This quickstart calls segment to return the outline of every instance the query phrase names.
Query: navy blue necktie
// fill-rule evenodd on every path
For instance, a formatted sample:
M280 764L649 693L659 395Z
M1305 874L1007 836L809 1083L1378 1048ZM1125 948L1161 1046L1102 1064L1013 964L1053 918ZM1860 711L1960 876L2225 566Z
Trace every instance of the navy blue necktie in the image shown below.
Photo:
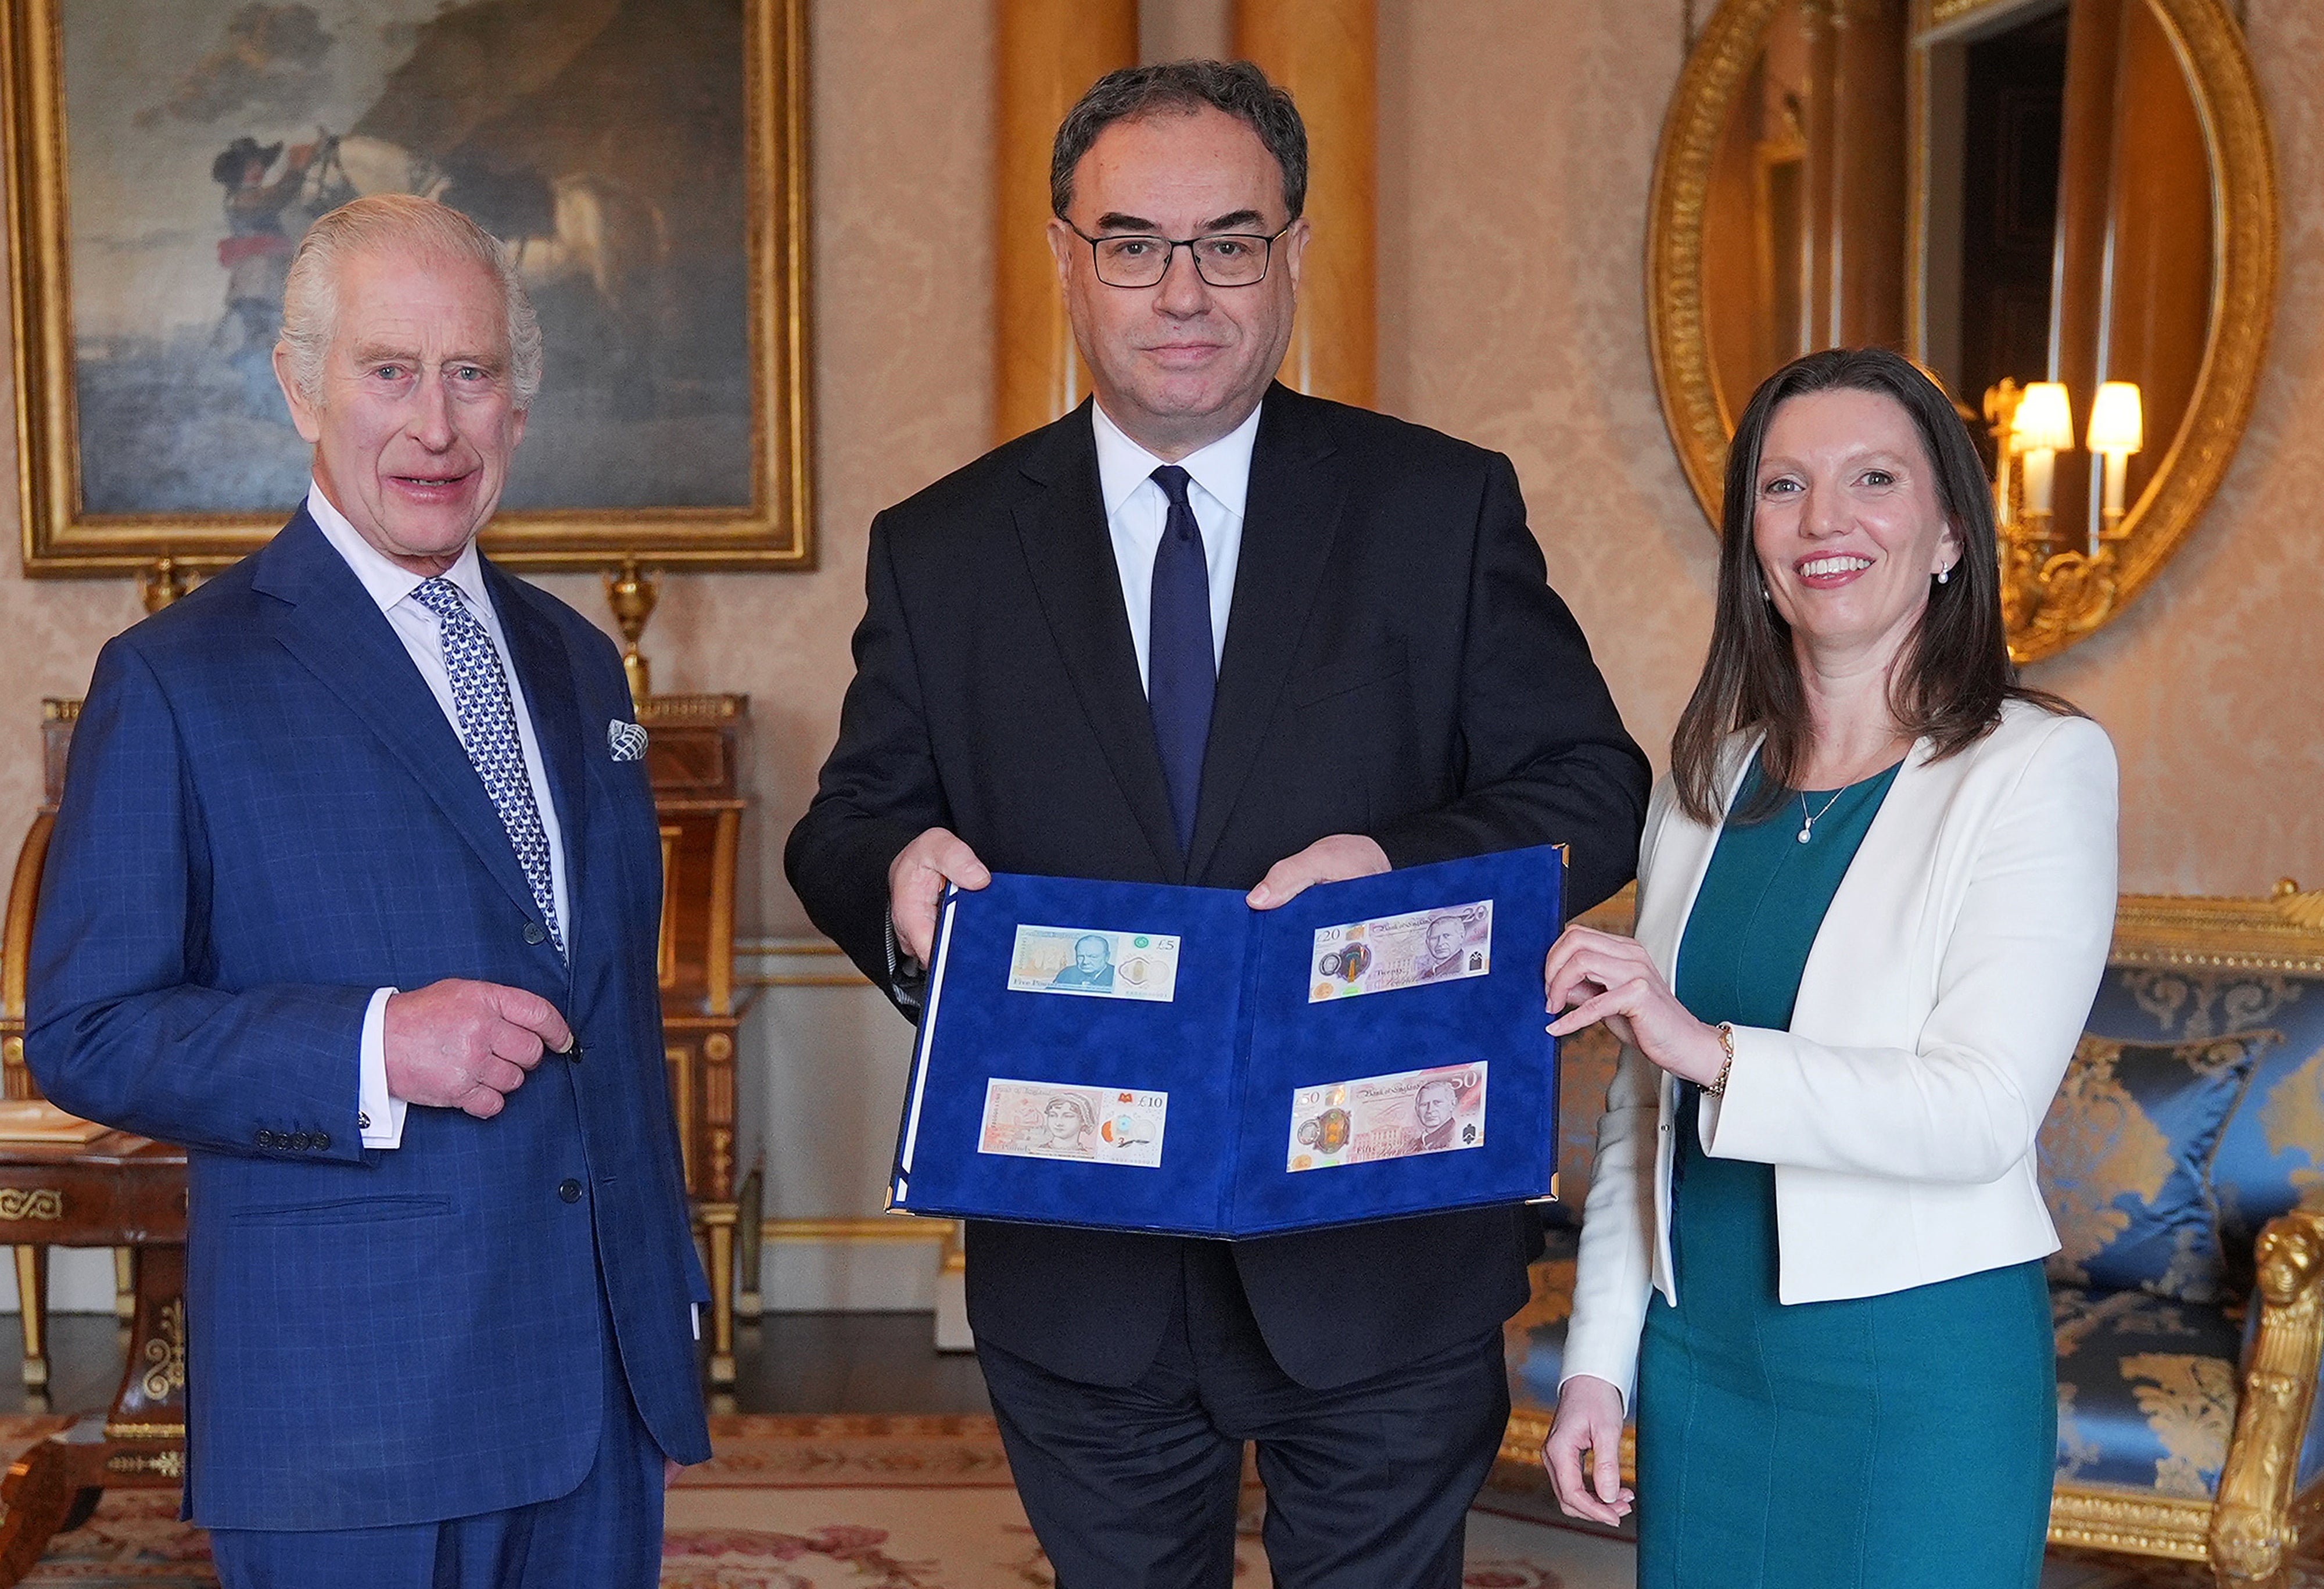
M1187 497L1188 472L1170 464L1156 469L1151 476L1166 494L1169 504L1164 532L1153 564L1149 614L1148 689L1149 710L1165 773L1176 832L1182 855L1191 853L1203 763L1216 683L1208 570L1202 533Z

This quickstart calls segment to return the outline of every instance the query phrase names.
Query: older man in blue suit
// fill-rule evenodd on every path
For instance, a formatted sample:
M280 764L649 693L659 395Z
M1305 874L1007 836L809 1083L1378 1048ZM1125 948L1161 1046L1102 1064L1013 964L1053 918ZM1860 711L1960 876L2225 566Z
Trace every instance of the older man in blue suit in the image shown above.
M658 827L622 672L611 642L567 606L481 560L474 539L493 514L540 373L539 327L500 246L456 211L405 197L359 200L317 223L293 263L276 368L315 467L307 503L269 546L104 649L76 736L35 937L27 1059L51 1097L73 1112L189 1147L189 1515L208 1527L226 1585L646 1585L656 1582L667 1467L708 1456L692 1327L707 1289L694 1255L663 1067L655 952L660 887Z

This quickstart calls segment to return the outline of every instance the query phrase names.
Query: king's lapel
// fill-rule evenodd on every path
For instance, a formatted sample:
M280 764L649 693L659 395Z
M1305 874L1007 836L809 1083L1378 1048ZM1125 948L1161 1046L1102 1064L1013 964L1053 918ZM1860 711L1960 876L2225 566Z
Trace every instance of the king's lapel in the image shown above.
M581 716L572 659L554 624L537 610L530 593L489 562L483 564L486 584L521 684L556 809L565 858L568 917L577 919L561 923L569 963L576 956L576 921L589 917L580 904L586 844L587 786L585 759L593 746ZM611 755L600 728L597 753Z
M1019 539L1038 598L1083 713L1165 877L1176 881L1183 875L1160 759L1136 660L1099 481L1091 418L1085 406L1050 428L1044 445L1027 460L1023 473L1043 486L1014 509Z
M1276 384L1268 391L1253 449L1239 561L1204 761L1195 834L1186 875L1199 879L1219 843L1282 696L1308 616L1330 563L1350 485L1345 470L1331 465L1333 446L1321 421L1324 407Z
M528 916L535 910L530 890L501 818L458 738L387 619L303 509L261 552L253 588L278 599L270 622L276 640L348 707L404 764L483 864Z

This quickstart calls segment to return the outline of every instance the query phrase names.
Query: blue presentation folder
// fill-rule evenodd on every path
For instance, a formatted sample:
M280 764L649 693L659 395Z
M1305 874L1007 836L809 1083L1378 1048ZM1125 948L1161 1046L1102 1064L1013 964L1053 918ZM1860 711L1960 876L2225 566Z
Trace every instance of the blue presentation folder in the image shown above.
M945 892L889 1193L892 1211L1233 1238L1538 1198L1554 1191L1558 1061L1544 1010L1543 958L1562 926L1563 848L1545 845L1314 886L1275 911L1253 911L1238 892L997 873L986 890ZM1437 975L1356 994L1365 978L1410 978L1424 963ZM1475 905L1491 901L1489 942L1476 943ZM1157 997L1170 949L1176 956L1168 998ZM1428 931L1379 924L1425 914ZM1115 995L1139 976L1146 997Z

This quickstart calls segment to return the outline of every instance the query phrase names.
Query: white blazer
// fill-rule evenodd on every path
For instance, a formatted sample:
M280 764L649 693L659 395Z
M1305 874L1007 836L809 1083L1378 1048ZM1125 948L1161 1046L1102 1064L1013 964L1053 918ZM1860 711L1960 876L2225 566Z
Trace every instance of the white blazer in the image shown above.
M1933 762L1925 740L1909 752L1831 904L1805 964L1790 1031L1735 1027L1733 1063L1723 1098L1702 1098L1700 1124L1707 1153L1775 1165L1780 1300L1785 1304L1877 1295L2047 1255L2059 1244L2036 1179L2034 1145L2099 986L2116 910L2117 770L2111 742L2095 723L2012 701L1991 734L1952 758ZM1584 1215L1563 1377L1590 1373L1629 1392L1651 1288L1677 1301L1668 1234L1676 1083L1627 1046L1609 1087ZM1642 843L1636 937L1673 986L1678 946L1720 832L1687 818L1666 775L1654 791ZM1721 753L1722 811L1748 768L1758 737L1738 735Z

